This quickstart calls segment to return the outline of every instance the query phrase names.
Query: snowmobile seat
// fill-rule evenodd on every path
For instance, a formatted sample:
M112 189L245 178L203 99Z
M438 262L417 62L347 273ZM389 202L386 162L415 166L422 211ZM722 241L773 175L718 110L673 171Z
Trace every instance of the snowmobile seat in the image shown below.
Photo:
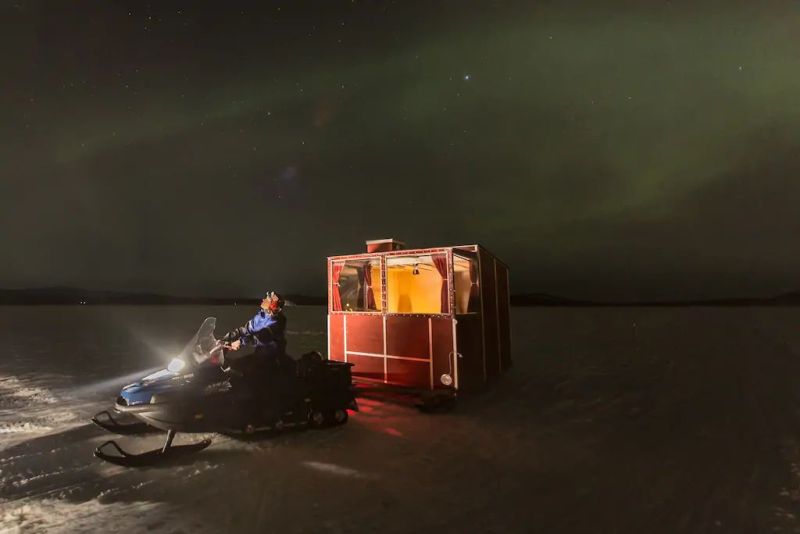
M297 362L297 375L301 378L310 378L319 373L323 365L323 359L321 355L318 351L312 351L302 355Z

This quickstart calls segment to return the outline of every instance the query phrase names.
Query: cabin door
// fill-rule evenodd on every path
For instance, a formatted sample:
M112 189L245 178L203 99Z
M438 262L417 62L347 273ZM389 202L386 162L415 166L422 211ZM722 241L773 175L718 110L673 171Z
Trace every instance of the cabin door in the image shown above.
M456 341L458 354L459 382L459 390L472 391L480 389L486 381L486 375L485 350L483 342L483 316L481 310L480 267L477 254L467 251L460 250L453 253L453 270L455 301Z

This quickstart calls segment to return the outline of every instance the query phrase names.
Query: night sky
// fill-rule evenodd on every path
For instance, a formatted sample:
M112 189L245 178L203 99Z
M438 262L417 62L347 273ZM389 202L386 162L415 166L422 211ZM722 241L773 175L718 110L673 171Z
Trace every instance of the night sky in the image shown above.
M192 295L260 295L265 289L320 295L325 291L325 256L362 251L364 239L396 237L415 247L481 242L510 265L513 292L549 292L574 298L669 299L772 294L800 287L800 2L447 1L263 2L104 2L1 2L0 7L0 258L0 287L70 286Z

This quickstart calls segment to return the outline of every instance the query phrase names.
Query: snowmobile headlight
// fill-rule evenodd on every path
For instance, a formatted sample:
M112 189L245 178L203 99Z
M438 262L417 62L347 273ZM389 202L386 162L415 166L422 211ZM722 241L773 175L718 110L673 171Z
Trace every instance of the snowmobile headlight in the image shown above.
M168 371L173 373L177 373L181 371L185 367L185 363L182 359L178 358L173 358L170 362L167 367Z

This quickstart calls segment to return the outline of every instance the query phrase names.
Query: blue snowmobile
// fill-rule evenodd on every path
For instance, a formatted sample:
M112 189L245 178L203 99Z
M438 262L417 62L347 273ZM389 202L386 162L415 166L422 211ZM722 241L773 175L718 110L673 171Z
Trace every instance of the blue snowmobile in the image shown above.
M98 412L91 421L108 431L123 435L132 435L162 431L168 432L162 448L138 454L125 451L113 440L106 441L93 452L96 457L114 464L129 467L137 467L153 465L203 450L211 444L209 439L186 445L172 445L176 432L199 433L215 432L233 436L280 430L289 427L321 427L345 424L348 419L348 410L358 410L351 379L351 364L326 360L316 351L304 354L285 375L291 385L281 397L269 396L276 405L262 412L280 415L254 421L249 404L257 401L239 385L242 374L236 370L235 361L226 362L226 344L213 337L217 319L208 317L183 351L172 360L166 368L122 388L113 409L117 413L133 416L138 422L121 423L108 411Z

